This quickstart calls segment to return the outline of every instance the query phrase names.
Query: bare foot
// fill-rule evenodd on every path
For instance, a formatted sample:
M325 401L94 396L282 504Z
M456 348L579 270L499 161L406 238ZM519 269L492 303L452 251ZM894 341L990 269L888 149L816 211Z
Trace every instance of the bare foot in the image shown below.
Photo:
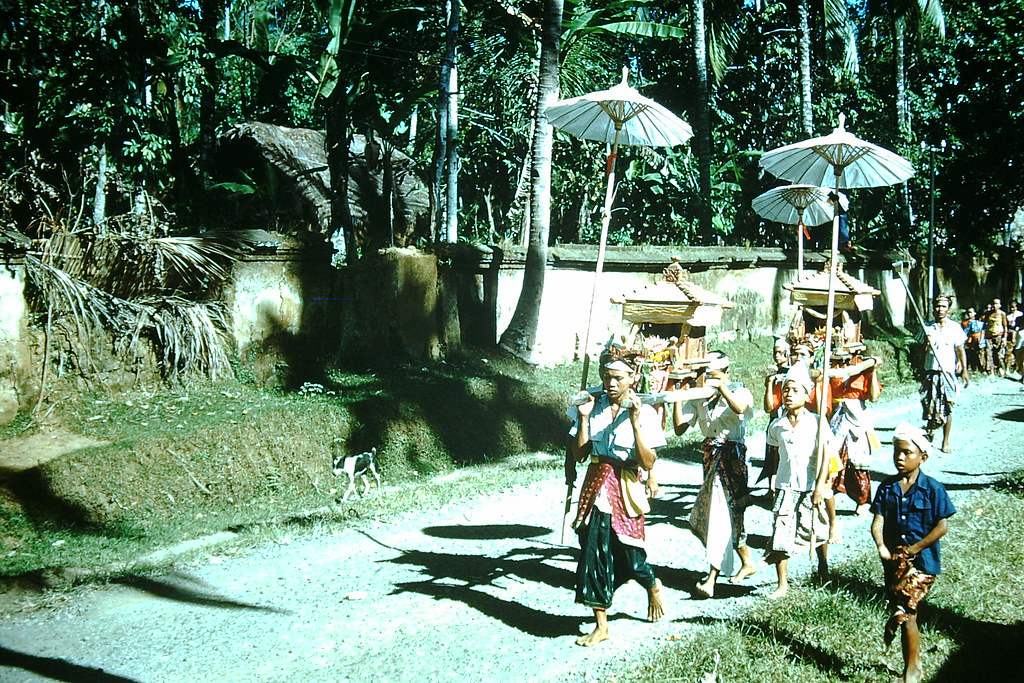
M595 628L594 631L587 635L579 638L575 641L576 645L586 647L593 646L609 638L609 631L606 629Z
M699 597L706 598L712 598L714 594L714 581L709 577L695 585L695 589Z
M863 503L858 505L855 512L856 516L862 516L866 515L869 511L870 507L870 503Z
M729 582L733 584L739 584L746 578L756 573L756 566L752 564L743 564L737 573L729 579Z
M950 447L948 443L943 443L941 449L944 453L948 454L952 454L953 450L951 446Z
M784 596L788 593L788 586L780 586L774 591L766 596L769 599L773 600L778 599Z
M837 528L833 528L830 532L828 543L831 544L842 544L842 538L840 530Z
M648 590L649 601L648 602L648 621L654 622L659 620L664 614L664 604L661 592L661 584L660 580L656 580L654 586Z

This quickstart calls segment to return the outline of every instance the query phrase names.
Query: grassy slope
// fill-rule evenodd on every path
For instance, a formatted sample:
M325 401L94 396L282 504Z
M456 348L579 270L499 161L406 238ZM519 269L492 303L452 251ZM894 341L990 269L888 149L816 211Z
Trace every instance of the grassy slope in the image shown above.
M762 601L739 620L716 624L698 634L661 646L657 653L644 655L648 664L629 671L630 680L700 680L703 673L717 671L723 681L775 681L868 682L893 679L903 668L898 641L886 652L880 638L888 614L881 590L881 568L876 555L869 549L855 559L833 568L834 581L825 586L796 586L780 601ZM944 540L943 570L921 613L923 653L931 681L1012 680L1019 677L1017 655L1024 638L1024 576L1010 568L1024 566L1024 500L1020 486L1024 473L1018 473L1016 490L989 489L972 494L958 512L957 533Z
M412 509L436 499L428 476L536 451L561 452L565 395L579 385L579 364L545 369L531 367L499 353L459 361L332 375L332 384L295 393L262 391L243 383L208 384L119 396L80 396L76 391L51 391L80 397L57 402L49 417L69 430L106 441L110 444L80 449L34 469L0 480L0 577L71 566L112 570L152 550L178 541L228 529L254 529L267 520L341 514L336 489L345 485L328 472L336 439L347 453L378 446L379 462L386 484L401 484L397 509ZM528 481L558 474L558 458L537 458L517 469L474 467L450 495L465 495L493 488L496 479ZM771 339L759 338L717 344L733 358L734 377L757 391L771 352ZM893 362L883 367L883 381L898 385ZM362 515L376 515L372 497L358 504ZM27 426L23 423L0 433L0 440L12 437Z
M40 571L59 566L109 567L168 543L229 528L251 528L259 522L336 506L345 483L332 477L329 469L333 451L358 452L377 445L380 468L387 484L404 484L403 490L433 474L525 453L560 450L564 431L564 399L577 381L578 368L567 367L543 372L496 353L488 358L334 376L331 387L309 387L300 393L268 392L237 383L209 384L152 393L137 392L116 398L92 396L58 404L51 417L67 428L110 443L81 449L0 482L0 538L6 551L0 557L0 577ZM553 475L560 465L550 457L516 470L524 480ZM467 478L481 491L502 474L487 468ZM425 494L410 490L404 504L411 506ZM20 426L0 435L9 438Z

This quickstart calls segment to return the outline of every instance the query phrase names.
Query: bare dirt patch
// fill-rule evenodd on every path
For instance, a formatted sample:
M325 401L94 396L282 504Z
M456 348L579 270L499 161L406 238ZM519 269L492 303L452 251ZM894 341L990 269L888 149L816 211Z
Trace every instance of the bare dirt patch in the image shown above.
M14 473L30 469L48 461L83 448L106 445L108 442L56 428L51 428L43 432L4 441L0 456L0 471Z

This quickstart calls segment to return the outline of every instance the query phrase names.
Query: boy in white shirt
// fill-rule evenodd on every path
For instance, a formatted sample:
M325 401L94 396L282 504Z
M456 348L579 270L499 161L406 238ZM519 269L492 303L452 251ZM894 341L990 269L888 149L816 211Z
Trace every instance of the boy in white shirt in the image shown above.
M814 543L818 561L818 576L828 577L827 550L828 521L821 504L827 487L828 469L829 430L820 430L818 415L806 409L813 383L805 363L796 363L789 371L783 386L784 414L770 424L767 436L767 444L778 448L779 462L774 484L777 491L773 513L773 529L765 560L768 564L776 564L778 583L770 598L778 598L788 593L788 561L791 556L808 549L810 543ZM819 446L819 436L824 439L820 457L816 457ZM822 532L814 533L816 525Z

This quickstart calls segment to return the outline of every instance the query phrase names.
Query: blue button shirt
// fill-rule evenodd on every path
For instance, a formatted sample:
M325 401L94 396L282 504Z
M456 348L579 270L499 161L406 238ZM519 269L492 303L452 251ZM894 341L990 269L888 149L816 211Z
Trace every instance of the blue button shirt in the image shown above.
M872 512L883 516L883 537L885 544L891 552L901 545L911 545L921 540L942 520L953 515L956 511L945 489L941 483L919 471L918 479L905 494L901 489L898 477L887 478L878 488L871 508ZM940 544L936 542L919 553L913 564L919 571L935 575L941 573Z

